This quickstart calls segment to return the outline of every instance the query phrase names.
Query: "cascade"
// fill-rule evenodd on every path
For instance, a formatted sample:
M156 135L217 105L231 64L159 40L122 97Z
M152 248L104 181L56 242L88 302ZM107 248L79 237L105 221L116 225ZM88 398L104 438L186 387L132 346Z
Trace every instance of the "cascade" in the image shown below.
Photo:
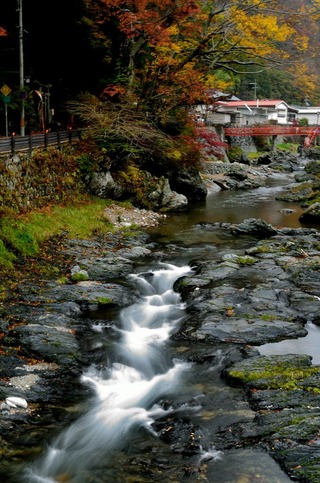
M130 437L137 429L142 428L157 437L151 425L156 419L174 411L171 407L164 409L158 402L162 396L178 392L179 382L191 364L177 360L167 360L164 348L165 342L176 328L184 314L184 306L179 295L173 291L173 284L179 278L191 272L190 266L179 267L169 264L162 264L161 268L152 272L130 276L140 293L140 300L131 306L124 308L114 329L120 335L117 349L118 361L113 362L111 366L107 365L108 358L106 353L106 366L101 369L92 364L81 377L82 382L92 388L94 394L89 410L54 439L45 454L27 468L25 481L51 483L67 478L72 481L80 482L85 481L85 472L102 461L105 466L112 458L115 451L121 451Z

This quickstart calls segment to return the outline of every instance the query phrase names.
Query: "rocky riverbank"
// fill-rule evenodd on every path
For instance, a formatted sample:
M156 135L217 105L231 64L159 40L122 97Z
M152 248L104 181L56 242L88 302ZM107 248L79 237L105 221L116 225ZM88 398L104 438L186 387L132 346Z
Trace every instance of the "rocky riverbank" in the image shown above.
M222 451L231 448L262 448L273 456L293 481L319 482L320 421L319 417L320 367L313 365L309 356L261 356L258 347L264 343L305 336L307 321L320 326L320 232L315 229L277 229L259 220L251 219L237 225L226 224L200 224L196 230L213 231L222 239L242 238L243 249L225 254L217 261L189 259L194 273L176 282L175 289L180 292L187 307L187 317L171 342L184 357L195 365L199 374L212 366L234 390L235 406L223 420L210 415L210 395L202 394L210 431L202 441L195 426L184 419L169 417L155 424L160 439L171 446L175 457L167 464L171 469L176 463L185 469L179 455L198 455L204 441ZM41 450L40 443L83 410L90 393L79 381L79 376L92 359L99 361L99 347L94 348L92 326L93 314L104 313L104 320L111 320L115 311L136 301L137 297L127 280L127 275L156 257L160 259L168 256L150 241L147 228L166 220L163 216L141 210L111 210L105 215L122 229L115 234L90 240L59 239L51 249L52 256L59 258L62 273L58 280L27 277L16 286L16 292L3 303L0 322L2 346L0 354L1 373L0 386L1 416L0 432L2 449L0 463L0 477L7 482L21 482L21 468L26 461L36 458ZM132 469L143 468L151 476L159 464L151 450L148 461L135 459ZM130 223L142 227L144 231L124 232ZM199 473L199 467L188 469L191 482ZM196 403L190 399L184 402L192 406Z
M320 232L313 229L276 229L259 220L247 220L239 225L219 224L199 226L200 230L215 230L219 236L252 237L252 245L240 253L228 253L218 262L194 261L195 273L176 283L176 289L180 291L188 308L189 318L175 337L183 341L187 340L192 344L233 345L242 351L242 360L235 360L240 356L233 354L233 361L229 359L221 374L231 385L244 388L253 414L250 418L238 419L215 433L213 439L216 448L221 449L243 445L264 447L280 464L294 481L315 482L320 478L319 456L320 438L319 402L320 386L320 366L313 366L310 356L293 355L265 357L259 354L258 347L264 343L305 336L307 332L305 328L308 321L320 326Z

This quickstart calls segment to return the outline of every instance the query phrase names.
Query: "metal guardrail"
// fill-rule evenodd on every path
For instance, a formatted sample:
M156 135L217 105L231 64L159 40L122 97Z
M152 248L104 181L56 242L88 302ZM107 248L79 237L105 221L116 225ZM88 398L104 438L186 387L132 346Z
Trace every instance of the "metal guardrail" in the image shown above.
M13 154L19 151L29 151L30 154L34 148L42 148L44 149L50 146L56 146L59 148L63 145L68 143L70 144L81 139L81 130L68 130L66 131L58 131L35 134L31 134L27 136L13 136L0 138L0 153L6 153Z

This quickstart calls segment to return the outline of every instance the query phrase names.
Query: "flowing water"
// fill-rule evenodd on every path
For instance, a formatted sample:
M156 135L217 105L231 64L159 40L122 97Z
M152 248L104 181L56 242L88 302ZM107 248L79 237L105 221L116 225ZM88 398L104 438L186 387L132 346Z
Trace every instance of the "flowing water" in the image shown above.
M21 480L30 483L70 482L75 483L134 483L178 481L219 483L262 482L284 483L290 480L267 454L257 449L237 449L218 451L210 444L210 434L219 429L219 420L234 422L237 418L252 417L249 407L242 402L235 401L238 397L235 389L227 387L217 374L224 354L213 348L210 356L214 362L195 366L185 355L189 350L188 346L174 344L172 337L186 315L184 305L172 286L176 280L192 271L189 261L195 257L221 257L222 253L241 248L241 241L219 239L214 233L197 230L196 224L200 222L225 222L238 223L249 217L260 218L275 226L300 227L298 219L301 210L298 205L275 201L276 196L290 180L285 174L270 178L268 186L247 192L216 192L209 195L205 203L201 203L188 213L170 215L162 226L153 230L153 237L161 251L167 251L170 263L156 263L145 271L130 275L130 284L141 294L138 302L120 311L112 321L92 321L93 344L107 347L104 360L93 364L83 374L81 379L84 386L90 388L92 396L78 418L61 431L52 441L41 457L26 466ZM172 419L194 426L194 437L201 441L198 451L187 455L178 450L175 441L175 451L160 438L156 428L161 428L163 436L168 430L156 422ZM314 350L316 327L310 327L310 353ZM277 344L268 344L260 349L264 353L279 353L271 347ZM297 345L294 340L289 342L294 345L289 349L294 352ZM287 349L282 347L279 351L284 354ZM152 473L147 469L150 465L154 468Z
M178 294L173 291L173 283L180 277L192 271L189 266L178 267L168 264L157 270L144 274L132 275L141 295L141 301L123 310L114 329L119 335L116 352L119 360L114 362L109 367L107 357L103 369L92 366L82 375L82 381L93 388L95 395L91 402L92 408L77 421L65 430L52 442L51 446L42 458L28 469L27 473L29 481L52 482L66 474L75 481L85 481L88 476L87 469L98 464L101 459L106 463L113 457L113 452L123 447L132 431L142 428L156 436L151 426L155 419L167 415L172 409L164 409L156 403L164 396L176 392L184 372L190 367L186 362L167 359L163 346L183 316L184 306L181 302Z

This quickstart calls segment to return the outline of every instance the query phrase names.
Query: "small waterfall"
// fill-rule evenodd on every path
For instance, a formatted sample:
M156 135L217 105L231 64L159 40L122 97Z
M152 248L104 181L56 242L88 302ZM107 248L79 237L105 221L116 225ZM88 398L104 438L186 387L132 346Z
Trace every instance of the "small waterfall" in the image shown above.
M104 464L111 460L115 450L121 450L130 437L130 433L141 427L156 436L152 428L152 423L158 418L171 412L171 409L164 409L157 403L164 395L176 393L183 374L191 365L177 360L168 360L164 346L165 342L176 328L184 315L184 306L178 294L173 291L173 284L178 278L191 272L190 266L179 267L169 264L162 264L161 268L155 271L131 276L141 296L139 302L121 311L116 330L119 334L118 349L118 361L103 369L92 366L82 376L82 382L95 390L91 409L57 437L44 455L27 469L25 482L54 483L58 481L67 481L80 482L85 481L84 473L102 460Z

